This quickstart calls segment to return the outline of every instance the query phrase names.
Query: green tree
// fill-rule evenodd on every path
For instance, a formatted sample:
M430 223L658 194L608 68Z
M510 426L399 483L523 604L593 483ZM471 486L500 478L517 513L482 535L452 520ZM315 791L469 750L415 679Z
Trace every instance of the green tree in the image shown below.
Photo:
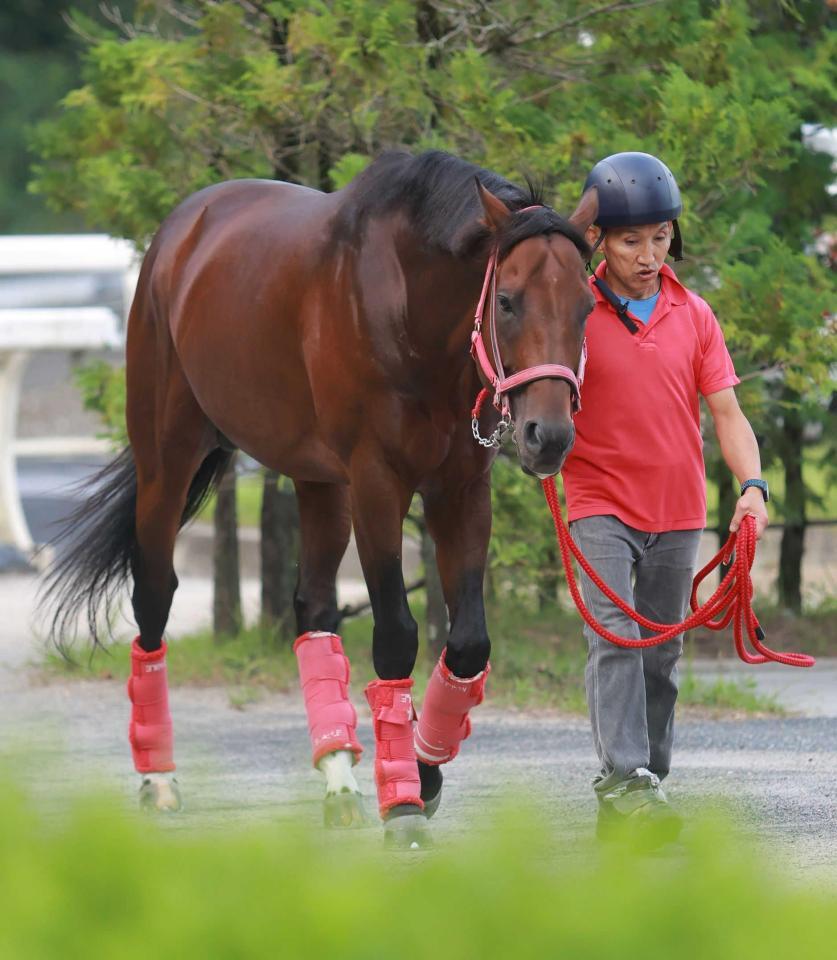
M801 567L807 521L806 506L810 496L803 483L804 425L825 419L830 385L829 369L837 358L834 323L827 312L834 301L834 281L814 259L792 249L780 238L772 235L758 254L739 259L721 270L722 283L714 298L730 340L739 355L739 371L768 372L753 382L753 406L759 404L764 459L781 462L785 480L784 500L778 505L785 523L780 554L779 601L787 608L798 613L802 608ZM761 319L758 327L752 323L753 314Z
M26 187L30 176L27 140L31 127L54 112L56 101L81 80L80 55L83 44L81 38L69 30L63 15L69 8L71 0L5 0L0 9L0 104L4 105L0 118L0 224L6 233L79 229L81 217L65 212L48 211L41 198L28 193ZM93 12L98 6L97 0L75 0L72 6L81 11ZM133 3L125 3L122 10L131 10Z

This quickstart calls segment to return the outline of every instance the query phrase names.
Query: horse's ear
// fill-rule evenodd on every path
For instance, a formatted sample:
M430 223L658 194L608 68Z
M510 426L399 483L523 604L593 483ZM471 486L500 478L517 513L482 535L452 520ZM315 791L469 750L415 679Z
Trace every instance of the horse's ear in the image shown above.
M478 177L474 177L479 196L485 215L484 221L487 227L493 232L497 232L507 220L511 214L509 208L497 197L486 188L482 184Z
M591 186L583 195L576 209L568 218L570 223L577 228L582 235L585 235L588 229L595 221L598 215L599 205L597 187Z

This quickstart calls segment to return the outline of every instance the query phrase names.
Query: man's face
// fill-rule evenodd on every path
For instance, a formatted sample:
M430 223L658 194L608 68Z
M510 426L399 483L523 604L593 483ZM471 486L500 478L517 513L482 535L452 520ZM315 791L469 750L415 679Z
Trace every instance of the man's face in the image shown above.
M668 253L672 238L672 221L662 223L627 227L608 227L600 248L606 258L608 274L629 291L644 291L651 285L656 286L657 276ZM587 235L595 242L600 228L593 226Z

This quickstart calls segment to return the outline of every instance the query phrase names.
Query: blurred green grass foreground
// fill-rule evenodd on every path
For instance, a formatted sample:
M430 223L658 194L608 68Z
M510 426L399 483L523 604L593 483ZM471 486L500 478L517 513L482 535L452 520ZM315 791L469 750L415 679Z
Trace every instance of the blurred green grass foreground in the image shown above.
M697 826L676 856L637 857L622 846L585 849L519 808L503 819L429 852L396 855L379 849L372 830L353 835L309 834L287 825L202 833L166 830L154 821L117 813L118 803L80 801L59 820L44 820L7 785L0 795L0 956L3 960L172 958L406 960L414 958L574 958L615 960L625 957L727 960L833 957L837 935L837 888L793 886L718 826Z

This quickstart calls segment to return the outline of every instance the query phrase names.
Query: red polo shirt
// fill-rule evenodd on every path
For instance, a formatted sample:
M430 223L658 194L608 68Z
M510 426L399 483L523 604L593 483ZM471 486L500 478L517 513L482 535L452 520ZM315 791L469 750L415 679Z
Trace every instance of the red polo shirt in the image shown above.
M570 521L594 515L615 515L627 525L648 532L703 528L706 521L706 494L698 393L707 395L739 383L717 320L707 302L681 285L673 271L665 264L661 270L661 292L650 320L632 335L591 281L596 304L587 322L588 360L582 392L582 409L575 418L576 441L562 471ZM603 260L595 274L604 277L607 263Z

